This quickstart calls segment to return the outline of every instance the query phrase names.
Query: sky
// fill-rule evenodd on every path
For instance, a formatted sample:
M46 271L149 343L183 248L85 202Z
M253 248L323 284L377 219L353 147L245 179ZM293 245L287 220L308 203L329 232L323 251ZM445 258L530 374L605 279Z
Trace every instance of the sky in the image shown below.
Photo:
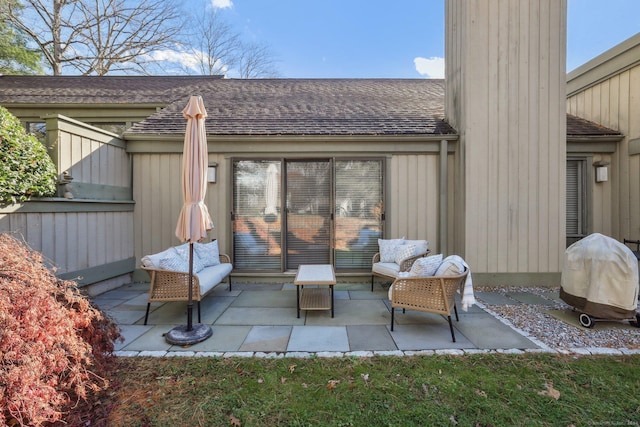
M206 0L247 40L268 45L276 58L279 77L288 78L442 78L444 74L444 0ZM640 0L567 0L567 71L570 71L640 31Z

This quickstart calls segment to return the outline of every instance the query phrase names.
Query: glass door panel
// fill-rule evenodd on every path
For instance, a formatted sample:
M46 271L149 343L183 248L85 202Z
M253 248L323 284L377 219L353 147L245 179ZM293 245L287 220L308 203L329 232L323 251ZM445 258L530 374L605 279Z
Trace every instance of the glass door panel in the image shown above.
M295 270L301 264L330 264L331 220L331 162L327 160L291 160L286 162L286 269Z
M233 238L234 268L239 270L254 271L282 271L281 188L280 161L265 161L243 160L234 162Z
M355 270L370 269L373 255L378 251L378 240L382 235L382 223L383 189L382 174L383 160L335 160L335 264L336 270Z

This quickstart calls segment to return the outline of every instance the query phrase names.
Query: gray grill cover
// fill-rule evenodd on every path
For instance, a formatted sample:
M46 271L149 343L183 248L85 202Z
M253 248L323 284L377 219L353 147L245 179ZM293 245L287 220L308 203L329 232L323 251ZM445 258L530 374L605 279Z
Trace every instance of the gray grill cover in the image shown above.
M637 307L639 286L638 269L638 260L633 253L630 248L616 240L598 233L594 233L571 245L565 252L561 281L560 296L562 300L585 313L598 318L627 319L635 316L635 311Z

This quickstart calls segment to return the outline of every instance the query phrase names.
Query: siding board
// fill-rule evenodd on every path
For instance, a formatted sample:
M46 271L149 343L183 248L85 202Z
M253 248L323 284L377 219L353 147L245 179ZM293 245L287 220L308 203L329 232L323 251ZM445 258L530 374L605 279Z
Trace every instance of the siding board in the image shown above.
M447 117L453 116L461 133L460 145L463 159L465 224L463 230L462 247L458 247L476 272L543 273L558 273L564 249L564 183L558 178L565 175L565 123L562 118L566 101L562 95L565 89L564 72L566 2L549 0L520 2L505 0L451 0L451 9L458 16L446 22L464 22L464 31L446 29L447 45L460 50L460 55L446 57L448 71L461 79L447 81L447 97L453 96L460 100L460 107L447 102Z

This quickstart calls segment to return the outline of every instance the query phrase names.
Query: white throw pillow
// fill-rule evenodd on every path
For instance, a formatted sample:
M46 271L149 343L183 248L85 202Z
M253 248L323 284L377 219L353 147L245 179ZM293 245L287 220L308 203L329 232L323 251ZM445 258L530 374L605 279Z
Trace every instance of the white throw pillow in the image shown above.
M443 254L437 254L430 256L419 258L414 262L410 271L412 277L413 276L423 277L430 276L434 276L438 268L441 264L443 260Z
M159 253L144 256L141 260L141 264L145 267L150 268L160 268L160 261L161 259L171 255L173 252L173 248L169 248Z
M460 261L458 256L453 255L444 259L436 271L435 276L450 276L462 274L464 271L464 266Z
M379 250L380 254L380 262L395 262L396 247L400 245L404 242L404 238L399 239L378 239Z
M194 245L194 249L200 259L205 267L214 266L220 264L219 257L219 252L218 241L216 240L206 244L196 243Z
M401 265L404 260L413 256L415 252L415 245L398 245L396 249L394 260L395 264Z
M159 266L161 269L179 272L189 272L189 263L176 254L174 255L165 257L160 260Z
M184 244L173 248L178 257L179 257L187 263L187 269L184 271L188 272L188 269L190 253L189 243ZM205 266L203 262L198 255L195 248L195 244L194 243L193 258L193 272L196 273L200 272ZM174 270L177 271L183 271L181 270Z
M415 251L414 256L425 254L428 250L428 241L426 240L405 240L404 243L406 245L415 245Z

